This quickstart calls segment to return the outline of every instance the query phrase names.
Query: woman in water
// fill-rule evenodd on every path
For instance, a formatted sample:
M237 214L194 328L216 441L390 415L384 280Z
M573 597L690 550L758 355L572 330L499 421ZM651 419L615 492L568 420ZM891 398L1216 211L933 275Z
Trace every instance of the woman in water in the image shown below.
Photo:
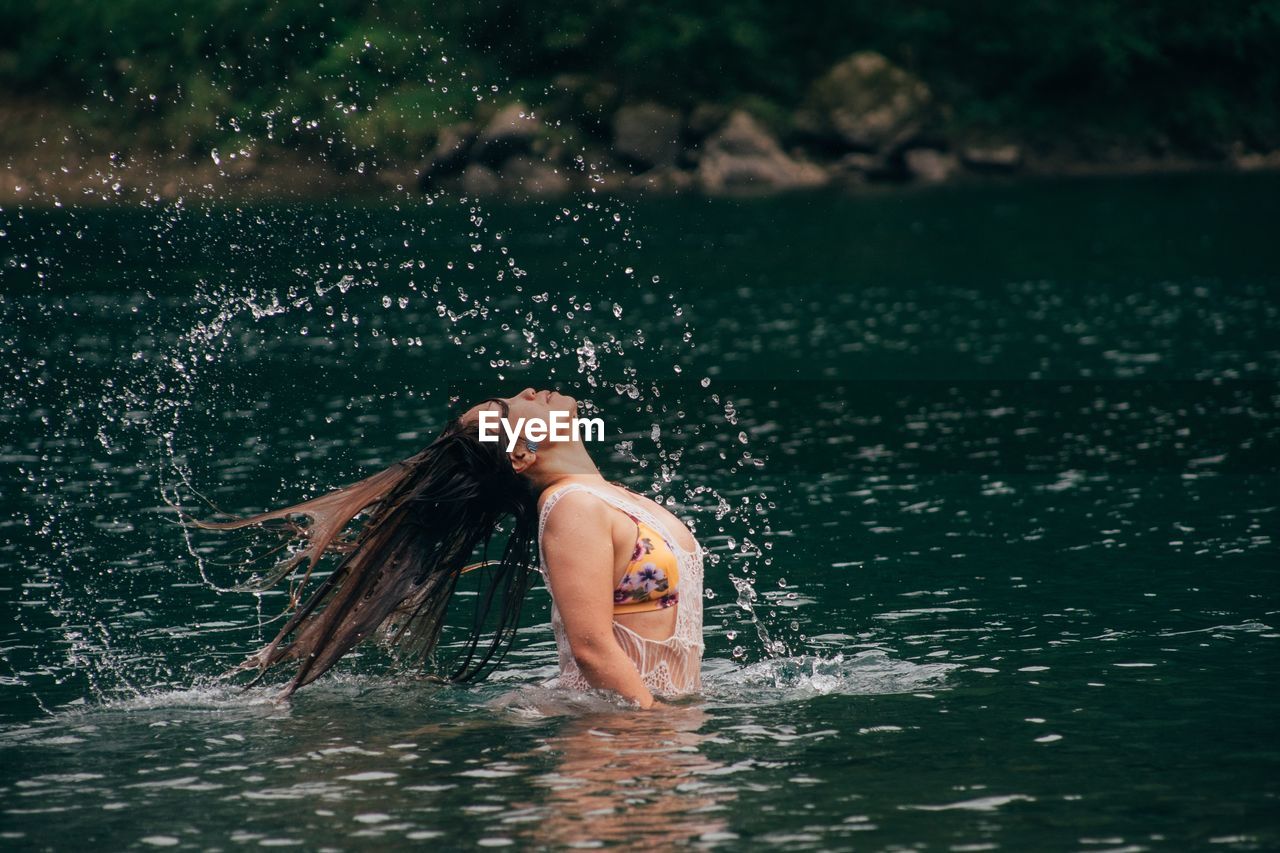
M702 551L684 524L662 506L604 479L580 439L534 442L521 435L510 452L507 441L479 441L480 412L497 411L510 434L520 419L550 421L553 410L575 416L577 404L570 396L529 388L512 397L487 399L453 420L425 450L369 478L305 503L246 519L222 523L196 522L204 528L227 529L279 523L306 544L268 576L262 586L274 586L305 561L308 565L291 597L292 614L275 638L239 668L265 671L284 660L298 661L285 697L319 677L360 641L378 636L402 658L418 664L432 655L439 641L447 606L462 573L480 566L486 568L462 662L447 677L456 682L471 680L495 666L512 643L535 562L553 596L552 623L559 654L561 688L607 690L644 709L653 706L656 696L674 697L699 691L702 648ZM304 602L299 596L317 562L327 551L343 554L340 564ZM494 533L504 526L508 537L500 560L484 560ZM357 513L371 513L356 536L341 535ZM491 619L497 624L483 649L481 640ZM288 520L292 515L311 519L305 528ZM468 565L478 552L483 562Z

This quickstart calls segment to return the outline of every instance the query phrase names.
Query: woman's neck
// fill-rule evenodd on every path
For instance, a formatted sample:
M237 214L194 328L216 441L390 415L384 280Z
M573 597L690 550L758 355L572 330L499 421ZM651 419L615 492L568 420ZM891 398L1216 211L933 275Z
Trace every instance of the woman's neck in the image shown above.
M554 484L567 480L582 481L603 481L603 477L584 446L576 441L557 445L554 451L546 454L537 464L527 471L526 475L539 492Z

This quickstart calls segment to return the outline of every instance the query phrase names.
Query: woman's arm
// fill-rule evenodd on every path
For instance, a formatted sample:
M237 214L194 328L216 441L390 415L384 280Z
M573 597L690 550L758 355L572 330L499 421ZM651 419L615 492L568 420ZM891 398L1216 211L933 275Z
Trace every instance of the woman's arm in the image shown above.
M655 702L632 661L618 644L613 634L613 541L609 508L604 504L586 493L572 492L563 497L548 518L542 543L552 593L561 617L573 656L586 680L594 687L614 692L646 709Z

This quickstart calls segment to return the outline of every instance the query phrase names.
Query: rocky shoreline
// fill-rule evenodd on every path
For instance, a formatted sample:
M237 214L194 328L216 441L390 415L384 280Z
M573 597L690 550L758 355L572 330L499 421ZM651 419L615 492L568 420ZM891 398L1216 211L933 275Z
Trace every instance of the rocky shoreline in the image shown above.
M421 162L393 164L350 156L340 158L248 144L206 155L86 154L68 142L10 154L0 177L0 204L60 204L105 202L124 197L149 203L189 197L310 198L402 192L521 199L551 198L589 189L609 193L699 193L712 196L775 193L831 187L848 190L877 186L934 185L993 177L1280 169L1280 151L1256 152L1237 142L1212 152L1186 152L1161 139L1094 144L1030 141L1005 132L954 131L949 112L924 83L877 53L861 52L844 59L818 79L791 115L768 121L747 107L704 104L684 109L656 102L622 103L600 81L566 76L557 80L554 96L535 108L518 101L494 106L486 114L442 128L426 146Z

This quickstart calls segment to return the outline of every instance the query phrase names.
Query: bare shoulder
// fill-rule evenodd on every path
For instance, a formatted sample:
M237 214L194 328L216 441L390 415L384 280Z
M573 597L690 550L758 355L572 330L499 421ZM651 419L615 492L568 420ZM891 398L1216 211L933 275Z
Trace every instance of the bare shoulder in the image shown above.
M559 595L562 613L568 601L565 588L555 590L556 578L574 578L574 583L581 583L588 578L598 579L601 584L608 585L612 579L613 541L608 507L600 500L587 493L573 492L561 497L548 515L541 542L547 572L553 586L553 595Z
M557 540L564 541L572 541L584 536L598 536L609 527L610 519L607 506L598 498L584 491L572 491L561 496L547 517L544 532L544 539L549 543Z

